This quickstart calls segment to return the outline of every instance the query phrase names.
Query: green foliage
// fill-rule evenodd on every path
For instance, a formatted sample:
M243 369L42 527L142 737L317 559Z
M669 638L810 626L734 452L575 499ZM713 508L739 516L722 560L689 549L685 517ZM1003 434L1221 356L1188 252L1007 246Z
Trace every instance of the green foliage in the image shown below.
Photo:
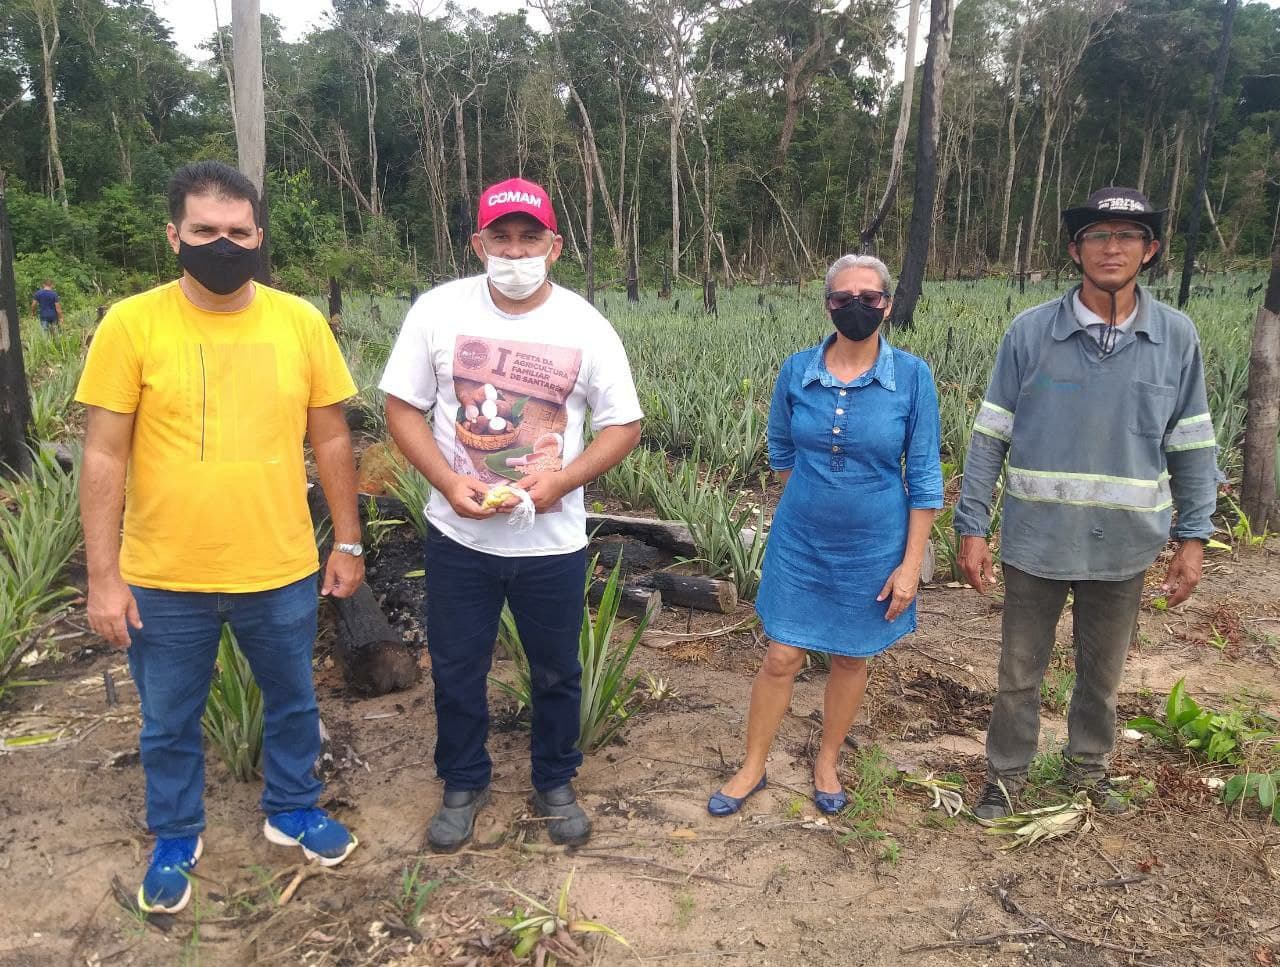
M582 667L579 748L584 752L591 752L609 743L624 726L631 713L627 706L641 679L639 674L629 676L628 665L648 624L648 615L638 618L620 645L614 643L615 632L623 626L617 614L621 598L621 561L620 557L607 579L594 619L588 605L584 605L579 642L579 657ZM494 685L514 700L519 710L532 705L531 672L515 620L509 609L504 605L499 627L499 642L512 661L515 681L492 678ZM594 558L588 570L586 590L590 590L595 564Z
M431 485L422 473L406 462L395 465L392 478L388 483L388 488L393 496L402 502L406 516L420 538L426 539L428 526L425 509L432 490Z
M405 925L412 929L416 927L427 904L432 896L441 885L442 881L435 879L422 880L421 875L422 861L418 860L412 868L406 867L402 873L400 888L399 905Z
M0 695L4 694L6 682L11 684L24 654L35 645L49 614L55 614L74 591L57 582L83 538L77 502L79 475L79 452L72 473L65 473L50 453L40 452L33 454L31 474L12 480L0 479Z
M1253 798L1259 807L1268 813L1272 821L1280 822L1280 768L1269 772L1248 772L1239 774L1228 780L1221 794L1223 802L1229 805L1238 802L1244 803Z
M35 453L31 475L11 481L0 480L0 489L8 499L0 499L0 696L14 677L24 654L35 645L49 613L57 610L74 591L58 583L63 571L82 539L77 500L79 454L72 474L63 472L50 453Z
M1138 716L1127 723L1128 727L1150 735L1169 748L1189 751L1199 758L1214 763L1238 764L1245 761L1248 746L1259 741L1274 741L1276 734L1273 721L1258 713L1237 707L1221 714L1202 707L1186 694L1185 679L1179 679L1168 695L1162 721L1148 716Z
M260 774L264 731L264 708L260 689L229 625L224 625L219 645L216 669L202 723L204 733L235 779L250 782Z

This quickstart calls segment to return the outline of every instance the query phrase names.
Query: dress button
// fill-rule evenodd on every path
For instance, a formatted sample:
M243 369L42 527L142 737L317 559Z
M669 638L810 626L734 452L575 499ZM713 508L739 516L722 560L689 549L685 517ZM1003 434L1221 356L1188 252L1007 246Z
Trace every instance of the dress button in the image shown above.
M845 413L844 412L843 408L837 408L835 412L837 416L841 416Z
M847 391L845 389L841 389L839 394L842 398L843 397L847 395Z
M839 427L833 427L833 434L839 435L841 431Z
M832 452L837 454L841 451L840 450L839 446L833 446L832 448Z

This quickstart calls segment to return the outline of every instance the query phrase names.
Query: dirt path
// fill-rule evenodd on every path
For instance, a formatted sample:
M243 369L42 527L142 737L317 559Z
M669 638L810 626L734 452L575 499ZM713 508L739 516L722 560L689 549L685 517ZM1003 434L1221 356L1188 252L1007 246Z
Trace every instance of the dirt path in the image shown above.
M282 906L278 898L299 872L296 857L261 838L256 785L232 782L219 762L209 761L206 846L193 907L169 923L145 924L125 913L109 893L114 875L133 892L151 846L143 828L142 774L136 758L137 699L120 656L86 648L89 636L63 641L65 659L32 670L53 684L18 691L0 713L0 735L71 725L70 739L0 755L0 967L83 964L513 964L493 917L526 905L513 891L550 903L571 871L574 910L622 933L633 948L583 938L588 963L702 964L1271 964L1280 961L1280 830L1253 816L1229 816L1196 777L1223 771L1197 770L1170 754L1122 742L1116 769L1153 780L1155 790L1135 816L1100 820L1093 833L1010 854L978 826L927 810L925 799L898 783L864 782L882 753L894 766L960 775L971 797L982 772L982 743L998 652L999 606L966 590L934 586L922 592L921 632L878 662L845 765L846 780L865 789L879 817L842 835L820 820L808 798L825 675L816 667L804 674L770 763L770 786L732 820L713 820L704 803L740 755L748 688L761 649L753 631L660 652L641 648L637 665L675 690L675 697L639 708L617 743L587 758L578 786L597 826L591 847L572 855L550 847L526 809L528 732L498 695L492 695L495 792L471 849L447 858L419 852L425 824L440 799L431 764L433 717L429 678L408 692L367 701L346 696L330 659L318 660L321 703L334 757L324 803L359 832L363 845L342 869L307 877ZM1278 711L1280 587L1275 557L1255 551L1243 560L1216 560L1191 606L1178 613L1144 612L1122 699L1124 715L1153 710L1176 679L1185 676L1193 696L1220 707L1242 697ZM407 927L416 883L432 882L416 931ZM1059 742L1066 732L1062 714L1046 709L1043 742ZM107 709L102 671L111 670L121 704ZM990 937L986 944L907 952L914 947ZM667 610L663 625L684 631L689 613ZM726 620L696 614L691 627L706 630Z

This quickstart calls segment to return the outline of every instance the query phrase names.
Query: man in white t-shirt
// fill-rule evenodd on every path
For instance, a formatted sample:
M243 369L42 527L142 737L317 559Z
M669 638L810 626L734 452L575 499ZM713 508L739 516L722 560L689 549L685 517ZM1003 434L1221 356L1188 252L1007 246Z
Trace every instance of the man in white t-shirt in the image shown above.
M472 247L487 271L437 287L423 295L409 311L381 381L390 432L406 457L432 483L426 544L427 632L437 715L436 769L444 784L443 803L428 827L427 842L437 852L454 852L470 839L476 814L487 800L492 766L485 746L488 729L487 679L504 599L513 614L531 668L533 804L556 844L586 843L592 827L570 784L583 757L577 748L581 684L578 644L584 601L587 539L582 487L621 461L639 443L641 411L624 349L609 322L583 299L546 279L563 248L550 199L540 185L513 178L483 192ZM484 498L500 484L526 491L537 513L530 530L511 527L510 512L522 502L514 497L488 507ZM594 438L584 449L582 430L589 410Z

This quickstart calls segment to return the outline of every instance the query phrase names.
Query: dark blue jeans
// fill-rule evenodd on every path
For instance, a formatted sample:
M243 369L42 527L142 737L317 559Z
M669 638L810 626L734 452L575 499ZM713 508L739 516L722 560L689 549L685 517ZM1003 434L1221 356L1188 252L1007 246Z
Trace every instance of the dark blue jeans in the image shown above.
M265 718L263 764L265 787L261 802L266 814L314 806L322 786L313 769L320 750L319 718L312 674L312 654L317 627L317 579L313 575L277 589L250 593L194 593L132 587L144 628L130 630L129 665L141 699L143 721L140 744L145 775L148 828L159 837L192 836L204 829L204 757L201 719L206 706L223 623L230 625L262 691Z
M430 528L425 544L427 643L431 659L437 721L436 768L447 790L476 790L489 785L492 769L486 746L489 722L487 684L504 598L511 609L530 665L532 684L532 783L542 792L564 785L574 777L583 757L576 745L579 732L581 684L578 644L583 614L586 550L547 556L503 557L469 549Z

